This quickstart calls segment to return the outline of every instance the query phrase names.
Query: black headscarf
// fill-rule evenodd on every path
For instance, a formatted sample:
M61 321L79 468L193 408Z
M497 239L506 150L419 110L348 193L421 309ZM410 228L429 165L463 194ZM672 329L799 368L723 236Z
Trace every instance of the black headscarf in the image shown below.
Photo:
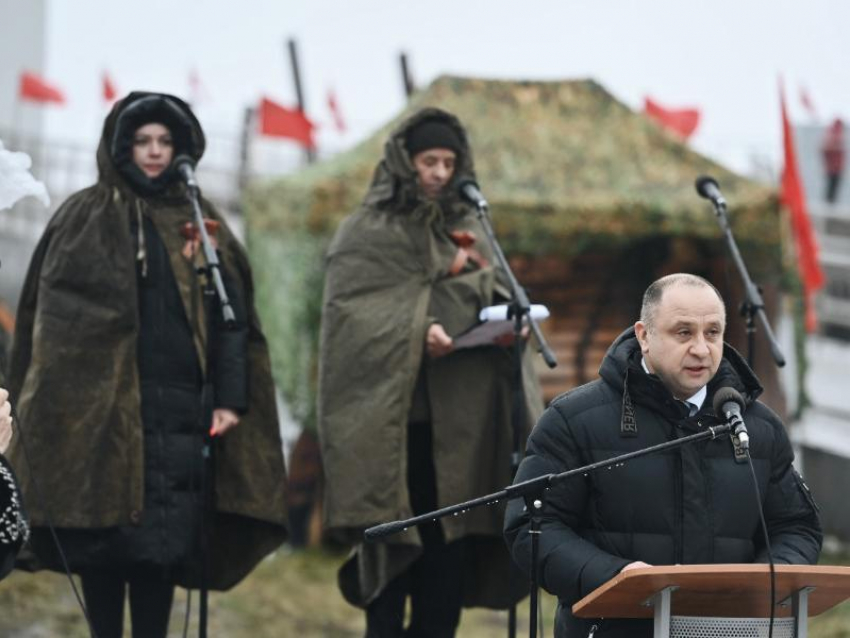
M406 135L405 146L411 158L423 151L435 148L443 148L451 150L458 154L463 151L464 145L457 131L447 122L439 118L429 118L421 121L411 126Z

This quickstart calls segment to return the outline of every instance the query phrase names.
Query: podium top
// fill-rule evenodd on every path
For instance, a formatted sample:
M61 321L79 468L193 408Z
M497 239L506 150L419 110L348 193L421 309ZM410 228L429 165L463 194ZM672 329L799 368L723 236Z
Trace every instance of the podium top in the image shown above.
M716 565L684 565L638 568L621 573L573 605L572 610L575 616L586 618L652 618L654 607L644 604L653 596L668 587L677 587L672 596L672 615L766 618L770 616L770 570L767 564L720 564ZM805 587L813 587L808 600L809 617L819 614L850 597L850 567L828 566L788 565L776 565L776 600L778 604ZM790 605L777 607L775 617L790 616L793 612Z

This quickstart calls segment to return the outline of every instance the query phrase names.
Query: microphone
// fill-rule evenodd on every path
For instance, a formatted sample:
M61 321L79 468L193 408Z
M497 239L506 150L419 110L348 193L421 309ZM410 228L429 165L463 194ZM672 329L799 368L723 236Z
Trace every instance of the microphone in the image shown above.
M698 194L702 197L710 200L717 206L725 209L727 205L726 201L720 191L718 183L712 177L703 175L697 178L695 184Z
M738 440L742 449L749 450L749 439L748 432L742 417L742 410L745 406L745 401L741 394L733 388L729 387L723 387L716 392L713 401L713 408L716 415L726 420L732 427L732 433Z
M458 189L462 197L474 205L479 209L488 209L488 203L481 192L476 182L471 179L463 179L458 185Z
M411 526L405 521L393 521L393 522L376 525L365 530L364 535L365 540L368 542L374 541L380 538L405 531Z
M197 190L198 186L194 170L196 163L194 159L188 155L182 154L176 157L172 163L176 171L184 181L190 189Z

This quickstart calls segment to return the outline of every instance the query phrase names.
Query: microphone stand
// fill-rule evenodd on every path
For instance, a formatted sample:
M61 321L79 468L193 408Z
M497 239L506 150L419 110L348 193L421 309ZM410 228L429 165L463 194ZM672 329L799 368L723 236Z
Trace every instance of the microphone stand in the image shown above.
M712 201L718 222L723 232L729 249L741 278L745 293L745 300L741 306L741 313L746 319L747 343L747 361L750 368L754 370L755 356L755 318L757 317L767 338L773 359L778 367L783 367L786 362L785 358L773 333L764 311L764 304L760 291L750 277L731 230L726 213L726 206L725 201L714 198Z
M712 427L708 427L698 433L617 456L557 474L548 474L514 484L494 493L403 520L376 525L365 530L364 537L368 543L396 533L407 531L410 527L466 512L477 507L496 504L503 500L523 499L530 514L530 532L532 551L529 628L529 638L537 638L539 576L537 567L543 507L546 493L553 485L563 480L578 476L583 476L599 470L623 465L626 461L651 454L681 447L688 444L706 439L715 439L719 436L731 432L732 424L727 423Z
M496 237L489 215L489 209L486 201L480 198L475 204L477 215L499 264L507 276L513 299L509 305L509 316L513 318L513 397L511 415L513 442L513 451L511 457L511 477L515 476L522 458L523 438L523 421L525 409L525 401L523 375L523 346L522 339L523 319L527 317L529 325L538 344L540 353L550 369L557 365L557 360L541 332L537 321L530 316L530 302L524 288L520 286ZM516 638L516 605L512 604L509 608L508 638Z
M214 405L212 370L214 364L213 332L214 328L213 314L216 298L220 309L225 328L232 328L235 324L235 315L222 279L218 257L207 232L199 199L199 186L190 172L186 178L187 194L193 209L195 224L198 230L205 257L206 265L197 269L198 276L204 276L203 294L207 335L207 365L201 400L202 447L201 452L201 496L199 504L200 513L198 525L199 551L201 564L199 601L199 638L207 638L208 608L209 528L211 524L211 513L214 501L213 451L212 437L209 431Z

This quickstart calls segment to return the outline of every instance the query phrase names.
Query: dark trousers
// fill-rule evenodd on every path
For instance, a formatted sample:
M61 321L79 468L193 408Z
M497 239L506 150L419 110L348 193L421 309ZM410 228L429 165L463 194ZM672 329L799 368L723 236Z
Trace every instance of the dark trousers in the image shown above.
M464 540L446 544L439 522L419 527L424 552L405 572L392 581L367 608L367 638L453 638L460 619L463 595ZM429 423L413 423L408 425L408 488L413 511L416 516L437 508L436 476L433 462L431 429ZM411 602L411 620L406 632L404 628L405 601L409 595Z
M835 203L838 198L838 191L841 180L841 173L829 173L827 176L827 186L825 196L827 203Z
M162 570L137 568L119 571L104 568L89 570L81 574L83 595L91 624L98 638L121 638L123 631L123 621L125 594L129 589L129 597L133 638L166 638L175 585L163 578Z

